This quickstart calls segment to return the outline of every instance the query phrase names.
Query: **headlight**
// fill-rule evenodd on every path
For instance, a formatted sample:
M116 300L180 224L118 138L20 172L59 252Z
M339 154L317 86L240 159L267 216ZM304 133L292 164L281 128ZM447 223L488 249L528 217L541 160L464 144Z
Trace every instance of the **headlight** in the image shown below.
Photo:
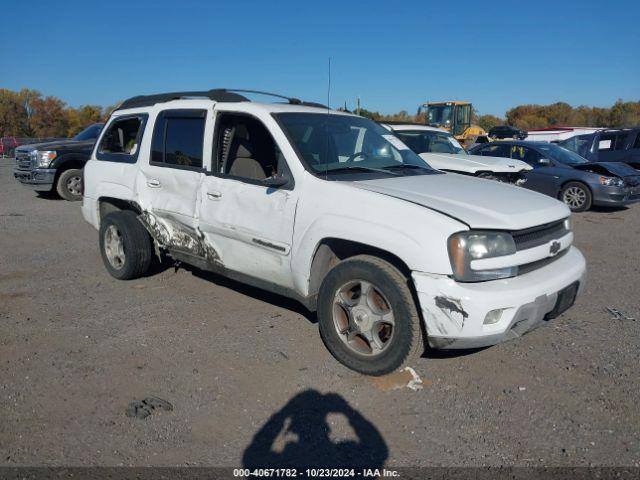
M572 221L570 217L567 217L564 221L564 229L568 232L572 230Z
M35 168L45 168L49 167L50 163L56 158L57 154L55 151L41 151L35 150L30 153L32 164Z
M598 179L600 180L600 184L608 186L616 186L620 187L624 186L624 182L621 178L613 177L608 177L602 176Z
M468 231L454 234L448 240L448 250L455 280L466 282L485 281L511 277L517 275L517 266L490 270L472 270L470 261L516 254L515 242L510 234L499 232L480 232Z

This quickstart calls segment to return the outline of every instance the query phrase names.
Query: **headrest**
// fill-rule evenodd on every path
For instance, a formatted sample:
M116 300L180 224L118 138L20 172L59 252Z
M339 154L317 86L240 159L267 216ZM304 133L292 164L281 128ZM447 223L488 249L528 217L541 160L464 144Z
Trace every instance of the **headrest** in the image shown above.
M250 149L250 145L246 143L242 142L244 143L239 143L236 149L235 156L235 157L252 158L252 153Z

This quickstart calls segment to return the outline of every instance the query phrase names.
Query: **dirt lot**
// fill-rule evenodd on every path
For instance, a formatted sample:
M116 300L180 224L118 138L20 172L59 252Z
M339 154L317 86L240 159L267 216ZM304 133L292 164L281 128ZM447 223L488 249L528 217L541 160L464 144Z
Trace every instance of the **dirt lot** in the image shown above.
M569 312L519 340L482 350L447 356L429 353L413 366L423 380L422 390L392 389L393 379L373 380L348 371L332 359L321 342L314 317L294 302L195 270L168 268L141 280L122 282L112 279L102 265L95 231L82 220L79 204L39 196L13 181L10 160L0 161L0 465L175 465L258 466L294 464L303 457L328 466L336 463L399 466L446 465L640 465L640 252L640 206L614 211L599 211L574 215L576 242L588 259L589 281L586 292ZM173 411L156 410L145 420L125 416L128 403L154 395L172 402ZM639 320L613 319L604 309L609 305Z

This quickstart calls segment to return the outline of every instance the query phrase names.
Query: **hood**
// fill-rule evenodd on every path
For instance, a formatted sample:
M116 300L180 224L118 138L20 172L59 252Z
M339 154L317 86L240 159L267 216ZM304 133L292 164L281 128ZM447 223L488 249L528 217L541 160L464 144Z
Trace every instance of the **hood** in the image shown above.
M640 175L640 172L624 162L590 162L578 165L572 165L573 168L583 171L587 171L602 175L614 175L622 178L632 176L636 176Z
M411 202L442 213L461 221L472 228L480 229L519 230L552 222L568 217L570 213L568 207L556 199L525 189L503 183L454 174L435 174L431 175L420 175L351 182L353 186Z
M27 152L31 151L35 149L39 149L50 144L55 144L60 142L58 141L46 141L48 142L43 142L31 144L21 145L15 148L16 151Z
M518 160L499 157L458 154L432 153L423 153L419 156L436 169L444 170L452 170L463 171L469 173L475 173L481 171L486 171L506 173L516 173L523 170L530 170L533 168L526 163Z
M69 139L67 140L59 140L28 145L24 145L17 148L20 151L30 151L35 149L42 150L54 150L58 151L71 150L75 151L82 150L91 150L96 140L80 141Z

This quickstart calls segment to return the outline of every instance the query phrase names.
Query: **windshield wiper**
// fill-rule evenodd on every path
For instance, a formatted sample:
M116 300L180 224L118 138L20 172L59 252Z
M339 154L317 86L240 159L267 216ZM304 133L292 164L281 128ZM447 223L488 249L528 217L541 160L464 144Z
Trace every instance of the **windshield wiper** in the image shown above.
M407 168L410 169L418 169L427 171L432 172L435 170L431 168L418 165L410 164L400 164L398 165L393 165L382 167L382 168L386 170L403 169Z
M400 174L383 169L369 167L350 165L352 166L346 166L333 169L329 169L325 172L328 174L337 173L341 173L353 171L373 172L382 173L389 175L397 176Z

